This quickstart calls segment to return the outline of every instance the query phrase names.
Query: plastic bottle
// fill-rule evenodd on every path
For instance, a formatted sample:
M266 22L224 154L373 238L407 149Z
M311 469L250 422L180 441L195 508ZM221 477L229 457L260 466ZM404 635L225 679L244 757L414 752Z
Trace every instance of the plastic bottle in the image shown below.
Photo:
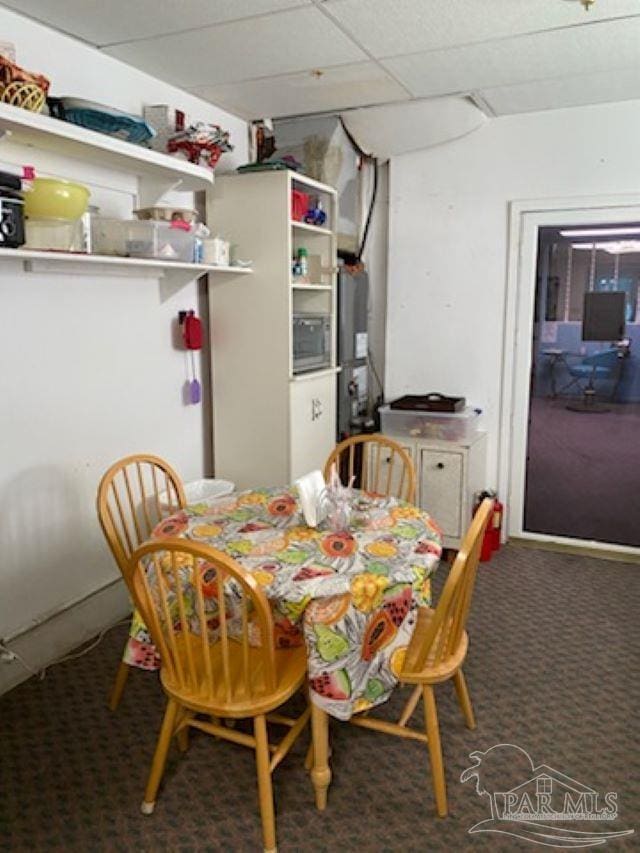
M298 249L297 255L299 275L302 277L308 277L309 272L308 259L308 254L307 249L302 247Z

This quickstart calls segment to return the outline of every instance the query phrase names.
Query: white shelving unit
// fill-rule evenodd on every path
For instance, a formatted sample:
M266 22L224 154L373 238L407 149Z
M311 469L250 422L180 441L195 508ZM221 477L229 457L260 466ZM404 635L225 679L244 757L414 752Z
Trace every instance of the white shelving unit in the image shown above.
M226 239L237 245L239 255L254 258L255 273L240 289L224 279L210 290L210 310L212 329L212 371L215 405L214 413L215 463L217 475L230 478L240 487L286 484L313 469L322 468L336 439L336 359L337 195L334 189L290 171L266 171L219 177L208 197L207 221L218 223ZM292 320L295 313L322 313L332 318L332 344L330 366L312 372L294 373L292 353ZM327 226L322 228L291 220L291 189L297 189L321 197L327 212ZM292 255L303 246L311 257L318 256L315 280L308 284L292 280Z

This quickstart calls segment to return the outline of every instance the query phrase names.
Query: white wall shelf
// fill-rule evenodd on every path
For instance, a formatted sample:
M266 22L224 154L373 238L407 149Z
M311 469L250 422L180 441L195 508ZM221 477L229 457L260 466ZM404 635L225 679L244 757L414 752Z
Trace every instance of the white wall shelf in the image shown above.
M36 250L0 248L0 261L21 261L26 272L53 274L68 274L115 275L121 277L168 277L181 280L185 283L207 273L216 275L247 275L253 272L251 268L188 263L157 259L149 259Z
M142 204L151 204L169 190L194 191L205 190L213 184L213 170L113 137L89 130L74 124L6 104L0 104L0 136L21 145L52 151L58 154L138 176L140 183L140 200Z

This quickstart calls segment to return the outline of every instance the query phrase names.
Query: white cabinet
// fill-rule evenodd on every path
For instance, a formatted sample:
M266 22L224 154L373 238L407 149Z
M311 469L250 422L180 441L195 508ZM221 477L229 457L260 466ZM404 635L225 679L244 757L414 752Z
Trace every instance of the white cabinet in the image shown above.
M394 459L388 449L374 443L364 445L366 455L364 459L364 484L378 482L383 490L393 494L406 494L407 479L403 477L404 467L396 452ZM411 443L403 443L402 439L394 437L397 442L408 454L411 458L415 468L416 463L414 458L415 448Z
M323 469L326 460L335 445L336 401L335 374L314 377L293 382L290 391L290 478L294 480L313 469Z
M223 277L209 286L212 362L214 454L216 476L233 480L239 488L284 485L313 469L322 467L336 439L336 359L335 336L336 296L336 245L337 197L334 189L288 171L261 172L221 176L207 198L207 220L211 228L233 244L239 258L253 260L253 272L238 283ZM296 374L293 358L292 322L294 314L320 314L331 318L330 366L314 372ZM291 194L294 189L321 197L329 219L323 228L291 220ZM303 249L307 252L310 279L292 276L292 256Z
M421 506L426 507L448 537L458 539L462 534L464 498L464 451L452 452L420 447L418 451L419 499Z
M416 468L418 493L417 500L420 506L430 514L443 531L445 548L458 548L472 518L474 495L486 488L485 472L486 434L478 431L463 442L408 440L406 436L390 435L411 454Z

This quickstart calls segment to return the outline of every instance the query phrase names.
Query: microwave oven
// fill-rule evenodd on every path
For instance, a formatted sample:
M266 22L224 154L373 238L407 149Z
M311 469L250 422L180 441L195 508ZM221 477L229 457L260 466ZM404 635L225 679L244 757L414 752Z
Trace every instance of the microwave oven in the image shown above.
M293 372L297 373L331 367L331 346L332 342L331 323L331 315L319 313L294 313L292 317L292 338Z

